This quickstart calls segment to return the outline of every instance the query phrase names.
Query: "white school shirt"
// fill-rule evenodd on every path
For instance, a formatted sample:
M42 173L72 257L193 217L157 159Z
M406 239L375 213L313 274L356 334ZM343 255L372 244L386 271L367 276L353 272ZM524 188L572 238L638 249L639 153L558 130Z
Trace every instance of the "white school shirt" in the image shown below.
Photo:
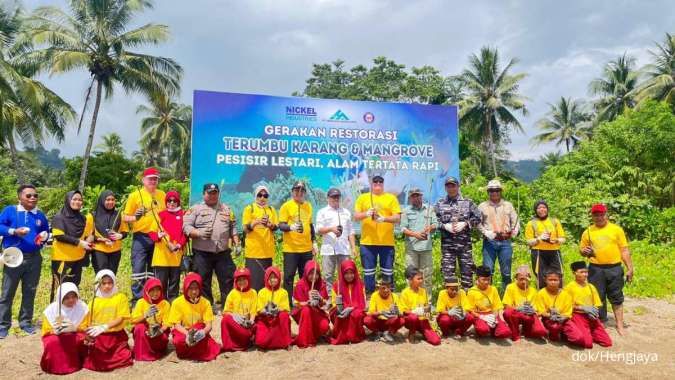
M341 255L350 255L351 252L349 240L349 236L354 234L353 224L351 218L351 212L344 208L339 208L339 221L338 218L338 210L330 206L326 206L318 211L316 218L316 231L317 235L320 228L333 227L340 224L344 227L341 237L337 239L335 233L331 232L322 235L323 239L320 251L322 256Z

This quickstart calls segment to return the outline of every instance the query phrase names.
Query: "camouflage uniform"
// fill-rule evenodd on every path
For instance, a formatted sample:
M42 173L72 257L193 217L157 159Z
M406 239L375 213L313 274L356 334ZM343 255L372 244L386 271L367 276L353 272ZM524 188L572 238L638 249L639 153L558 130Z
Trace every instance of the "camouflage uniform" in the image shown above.
M441 262L441 268L445 282L456 276L456 264L458 259L461 276L461 285L465 290L469 288L473 285L472 277L475 266L472 255L471 230L479 225L482 219L482 214L472 200L464 198L460 195L452 199L448 196L438 201L435 207L435 211L438 221L438 228L441 233L441 249L442 253ZM452 234L447 231L443 228L444 223L467 222L467 227L458 233Z

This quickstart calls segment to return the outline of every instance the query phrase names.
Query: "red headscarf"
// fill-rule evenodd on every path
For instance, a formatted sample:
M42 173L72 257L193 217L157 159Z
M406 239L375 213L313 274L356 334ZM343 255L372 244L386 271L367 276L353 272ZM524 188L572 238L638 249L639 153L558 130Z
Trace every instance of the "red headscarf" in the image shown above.
M192 303L192 302L188 297L188 289L190 285L194 282L198 283L199 289L199 297L201 296L202 292L202 286L203 282L202 278L199 274L194 272L190 272L185 276L183 284L183 295L187 301Z
M181 199L179 193L175 190L171 190L167 192L165 196L165 206L168 206L168 203L167 205L169 199L173 198L177 200L177 206L180 206L181 202Z
M162 284L160 280L154 277L149 277L144 285L143 294L143 298L150 304L159 304L164 298L164 290ZM154 287L160 287L160 297L156 300L152 300L149 293Z
M364 290L364 286L359 274L357 267L354 261L348 259L341 262L339 277L339 281L334 283L333 288L334 289L338 290L343 299L343 303L345 307L353 307L362 309L366 308ZM352 270L354 273L354 280L348 284L344 277L344 273L348 270Z
M293 297L296 301L303 302L309 301L309 292L313 289L318 290L322 298L327 299L328 297L326 287L324 281L322 280L320 270L315 260L310 260L305 265L302 279L299 280L295 286ZM314 283L314 287L312 289L312 284L308 277L310 272L316 270L317 277L318 277Z
M251 287L251 274L249 269L247 268L240 268L235 271L234 276L234 289L235 289L241 292L247 292ZM247 284L244 288L240 288L237 284L237 282L239 278L244 278L248 279Z
M268 290L273 291L277 290L280 288L282 279L280 271L277 267L273 266L271 266L266 269L264 276L264 282L265 286ZM278 280L277 286L273 287L269 284L269 279L272 274L275 274Z

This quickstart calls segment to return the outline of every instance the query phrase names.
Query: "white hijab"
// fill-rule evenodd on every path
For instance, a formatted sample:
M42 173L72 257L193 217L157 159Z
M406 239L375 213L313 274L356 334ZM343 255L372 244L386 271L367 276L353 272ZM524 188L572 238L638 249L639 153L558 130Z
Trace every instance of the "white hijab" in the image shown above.
M118 293L117 281L115 275L110 269L105 269L98 272L95 277L95 282L100 284L100 283L104 276L107 276L111 278L113 282L113 289L109 292L105 293L101 290L100 285L97 288L96 293L96 297L109 298L113 296Z
M270 194L270 193L267 186L263 185L260 185L256 187L254 193L254 202L258 203L257 202L257 194L262 190L266 190L264 191L268 194ZM266 205L269 204L269 197L266 201Z
M77 286L71 282L65 282L58 288L57 293L59 300L51 303L44 311L44 315L53 327L58 325L59 309L59 303L61 303L60 312L60 316L70 321L74 326L78 326L82 321L88 312L88 307L79 297L79 292ZM72 292L77 295L78 299L73 307L67 307L62 304L65 297Z

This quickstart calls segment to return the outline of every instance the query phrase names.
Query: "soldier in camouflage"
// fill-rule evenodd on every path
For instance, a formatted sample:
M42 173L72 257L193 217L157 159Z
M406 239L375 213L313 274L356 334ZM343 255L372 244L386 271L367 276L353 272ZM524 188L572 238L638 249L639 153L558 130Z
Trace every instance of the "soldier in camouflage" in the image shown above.
M459 193L459 181L453 177L448 177L445 182L447 197L438 201L435 207L438 223L438 228L441 232L441 248L442 252L441 265L443 276L446 282L451 278L456 277L456 267L458 259L461 278L461 285L466 290L472 286L472 277L475 266L472 255L471 230L479 225L482 219L481 213L472 200L462 197Z

